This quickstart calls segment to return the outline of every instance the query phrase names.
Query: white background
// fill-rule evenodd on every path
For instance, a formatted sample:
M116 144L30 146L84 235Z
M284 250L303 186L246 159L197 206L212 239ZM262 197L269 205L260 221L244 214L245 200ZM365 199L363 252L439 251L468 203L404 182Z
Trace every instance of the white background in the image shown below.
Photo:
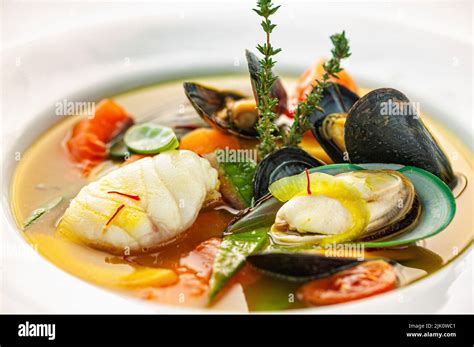
M5 48L39 39L44 36L54 34L116 19L126 19L135 16L159 14L167 13L180 19L194 14L195 4L200 3L216 12L231 7L235 4L247 3L249 8L253 6L255 1L242 0L238 1L225 0L221 1L171 0L149 1L22 1L2 0L2 22L3 36L2 43ZM337 3L348 7L355 17L377 18L393 25L400 23L441 35L445 35L461 41L472 43L472 25L473 11L472 1L467 0L463 1L450 0L442 1L366 1L362 11L351 10L360 6L360 1L341 1L335 0L329 1L307 0L312 3L318 2L323 6L332 6ZM285 5L285 12L291 12L292 3L306 1L283 0L275 2Z

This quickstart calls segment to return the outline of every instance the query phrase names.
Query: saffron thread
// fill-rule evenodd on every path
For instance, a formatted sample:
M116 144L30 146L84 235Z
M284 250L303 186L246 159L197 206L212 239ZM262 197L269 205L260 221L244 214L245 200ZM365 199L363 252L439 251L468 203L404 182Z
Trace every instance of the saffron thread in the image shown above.
M308 195L311 195L312 194L311 189L310 182L310 178L309 173L307 168L305 168L305 170L307 181L307 191Z
M107 221L106 226L109 226L110 224L118 214L125 206L124 204L121 204L117 209L114 214L110 217L111 218Z
M111 194L116 194L127 197L134 200L139 201L140 201L140 197L138 195L134 195L123 193L116 191L109 191L106 193Z

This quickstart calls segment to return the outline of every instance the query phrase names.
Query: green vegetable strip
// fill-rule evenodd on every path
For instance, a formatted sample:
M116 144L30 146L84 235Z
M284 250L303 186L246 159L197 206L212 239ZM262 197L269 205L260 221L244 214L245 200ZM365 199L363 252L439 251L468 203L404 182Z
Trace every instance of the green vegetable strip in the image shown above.
M40 217L49 212L60 204L64 199L62 196L53 199L48 202L41 207L34 210L30 215L25 221L24 224L23 229L27 228L39 219Z
M219 162L220 167L222 168L226 177L230 182L234 188L236 192L241 198L247 206L251 205L253 193L253 185L252 183L256 168L256 164L252 161L244 161L242 162Z
M247 256L256 252L263 248L268 243L268 228L260 228L255 230L226 236L219 247L214 263L213 272L210 282L209 301L212 301L218 293L238 271L244 264Z

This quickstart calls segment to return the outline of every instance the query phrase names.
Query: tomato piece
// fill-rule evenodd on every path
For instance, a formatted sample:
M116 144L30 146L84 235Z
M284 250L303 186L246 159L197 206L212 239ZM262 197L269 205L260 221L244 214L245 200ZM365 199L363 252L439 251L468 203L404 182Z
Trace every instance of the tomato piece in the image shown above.
M385 261L377 260L363 263L350 269L339 272L327 278L312 281L302 286L297 293L298 299L314 305L327 305L356 300L368 297L391 290L395 288L397 279L395 269Z
M122 108L110 99L104 99L97 105L94 117L82 120L74 126L71 136L67 142L67 147L73 160L81 165L86 175L92 168L107 157L107 149L106 144L127 127L134 122Z
M200 128L190 132L181 138L180 143L180 149L192 151L200 155L211 153L218 149L240 149L240 144L237 138L233 135L227 134L222 131L216 129Z
M221 242L221 238L212 238L205 241L200 244L192 251L188 255L180 259L180 265L186 267L186 268L195 272L197 276L208 281L210 278L212 272L214 261L216 255Z
M320 60L311 66L299 77L293 98L289 103L287 114L287 116L293 118L297 103L306 100L307 95L312 91L317 79L321 79L324 73L324 69L323 66L325 62L324 58ZM358 88L355 82L349 74L344 70L338 73L338 78L331 76L330 81L338 83L346 87L356 94L358 94Z
M227 285L227 287L231 288L234 284L238 283L242 285L244 287L248 286L256 282L261 278L261 274L256 270L247 264L245 264L234 276L229 282Z
M191 306L203 307L207 302L208 285L212 270L214 259L221 242L221 238L211 238L199 244L199 245L187 255L180 259L179 266L176 270L178 277L178 281L171 285L163 287L147 288L141 291L139 295L145 299L150 300L155 300L163 303L181 304L185 303Z
M105 142L109 141L121 132L123 126L131 123L131 119L123 108L110 99L104 99L97 105L95 115L90 121L89 124L90 129L96 134L99 139Z

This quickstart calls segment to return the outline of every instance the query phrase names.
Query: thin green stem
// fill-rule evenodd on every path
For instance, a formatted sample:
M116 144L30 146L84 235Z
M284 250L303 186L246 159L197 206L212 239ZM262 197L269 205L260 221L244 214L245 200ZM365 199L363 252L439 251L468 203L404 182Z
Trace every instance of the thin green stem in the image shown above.
M275 122L277 115L274 110L279 100L272 95L272 87L277 78L276 76L273 76L272 69L276 62L271 58L281 51L280 49L274 49L271 44L270 35L276 25L271 22L270 17L278 10L279 6L274 7L271 0L258 0L257 7L254 11L263 18L261 25L266 34L265 43L256 47L264 57L259 61L261 68L258 75L259 81L256 86L258 103L259 119L257 125L258 136L260 141L258 148L260 158L264 157L278 148L278 142L281 138L280 131Z
M304 101L300 102L297 107L295 114L294 121L291 127L285 143L288 146L297 146L301 141L304 135L311 127L309 116L317 110L321 110L320 104L323 92L330 84L330 77L333 77L337 78L337 74L344 69L340 65L342 59L347 58L351 55L349 44L344 31L340 33L335 34L330 37L333 47L331 51L332 55L331 59L326 62L323 66L325 72L324 73L320 80L316 80L314 88Z

